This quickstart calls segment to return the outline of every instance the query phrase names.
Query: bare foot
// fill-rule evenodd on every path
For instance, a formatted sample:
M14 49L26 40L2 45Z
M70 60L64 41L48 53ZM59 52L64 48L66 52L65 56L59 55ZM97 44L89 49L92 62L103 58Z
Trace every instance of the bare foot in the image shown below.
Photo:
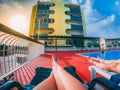
M57 69L58 63L57 65L58 59L57 61L57 56L53 55L52 58L53 63L52 61L52 67L53 71Z
M52 56L52 60L54 60L57 64L58 61L57 56L53 55Z
M102 63L105 61L103 60L98 56L98 60L101 64Z
M52 66L53 72L56 68L57 70L57 63L53 58Z
M93 64L93 60L89 55L88 60L91 64Z

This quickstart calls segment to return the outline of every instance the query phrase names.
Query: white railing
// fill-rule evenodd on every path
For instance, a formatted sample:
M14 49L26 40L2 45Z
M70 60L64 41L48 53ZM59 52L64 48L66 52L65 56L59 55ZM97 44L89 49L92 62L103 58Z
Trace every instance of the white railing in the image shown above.
M11 29L7 27L2 24L0 24L0 79L1 79L7 76L23 65L29 61L30 61L39 56L39 55L44 53L44 43L42 42L35 41L35 40L28 37Z

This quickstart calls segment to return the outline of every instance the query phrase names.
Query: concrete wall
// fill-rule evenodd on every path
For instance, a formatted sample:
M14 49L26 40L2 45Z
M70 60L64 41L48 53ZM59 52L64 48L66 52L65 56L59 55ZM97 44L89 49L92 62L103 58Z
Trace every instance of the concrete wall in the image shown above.
M28 47L29 48L28 53L28 60L31 60L35 58L44 53L44 45L40 44L32 43L30 43Z

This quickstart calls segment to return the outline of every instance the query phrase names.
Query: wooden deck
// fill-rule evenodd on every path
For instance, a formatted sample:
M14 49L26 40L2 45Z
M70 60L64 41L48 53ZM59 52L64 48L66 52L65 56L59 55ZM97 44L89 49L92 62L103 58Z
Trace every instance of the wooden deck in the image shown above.
M27 63L27 64L20 68L16 71L14 73L14 79L19 82L23 85L28 84L31 80L33 77L34 76L36 67L47 67L51 68L52 66L52 56L49 54L54 54L58 56L58 62L62 67L69 66L75 66L77 73L84 81L90 82L90 73L88 69L88 66L92 65L87 61L87 58L82 56L80 56L76 55L82 53L80 52L69 52L65 51L67 52L63 51L65 52L46 52L46 53L41 55L33 60Z

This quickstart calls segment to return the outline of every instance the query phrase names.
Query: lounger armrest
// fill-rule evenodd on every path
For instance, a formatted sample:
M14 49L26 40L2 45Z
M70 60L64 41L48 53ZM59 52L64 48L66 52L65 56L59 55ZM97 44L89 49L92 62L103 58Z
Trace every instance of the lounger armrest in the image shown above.
M103 70L95 66L90 66L89 69L91 73L91 80L95 78L96 78L96 73L98 73L107 78L110 79L113 74L117 74L113 72L109 72L105 70Z
M120 86L119 86L115 83L104 78L100 77L93 79L91 83L90 83L88 87L89 87L89 90L93 90L93 89L96 84L100 84L106 88L108 89L106 90L120 90Z
M22 86L19 82L13 81L9 81L7 82L0 87L0 90L10 90L15 87L19 89L17 90L24 90Z

